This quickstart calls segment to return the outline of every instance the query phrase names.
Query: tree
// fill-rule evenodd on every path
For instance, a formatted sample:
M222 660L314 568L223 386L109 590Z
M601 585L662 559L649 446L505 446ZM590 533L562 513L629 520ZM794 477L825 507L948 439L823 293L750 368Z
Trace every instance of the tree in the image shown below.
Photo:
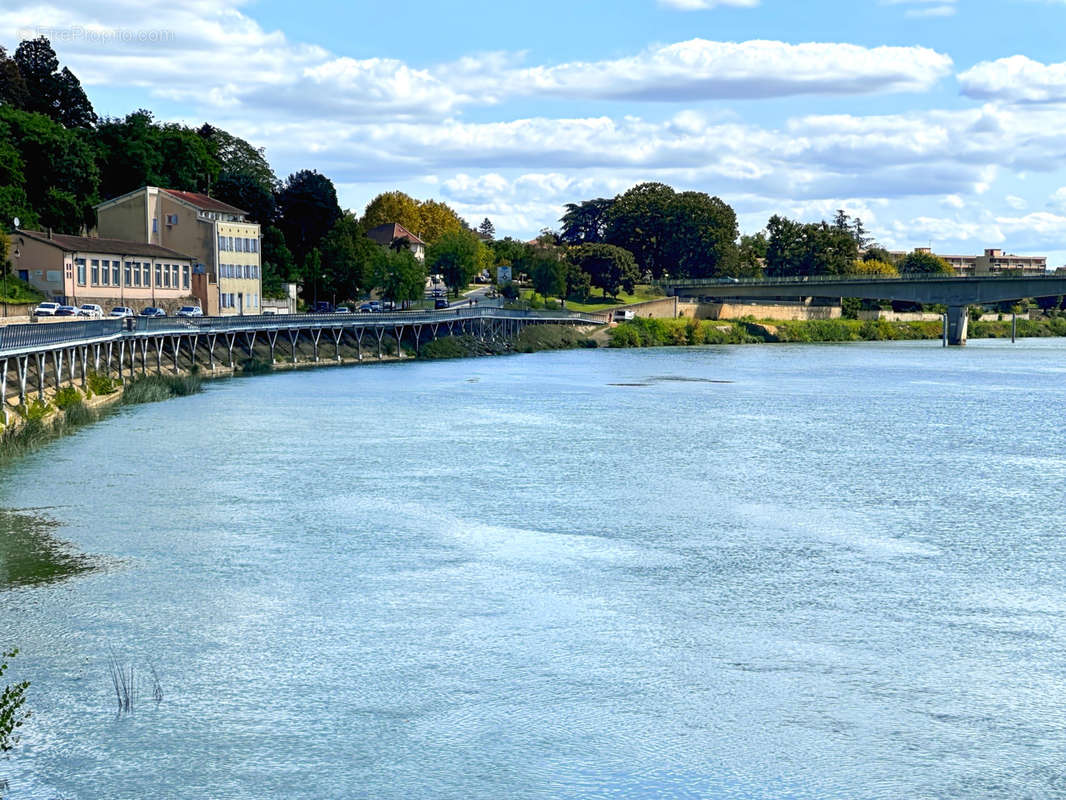
M757 277L762 273L766 260L768 248L768 241L763 231L752 235L745 235L741 236L738 255L740 276L749 277Z
M341 215L335 188L329 178L313 170L303 170L290 175L279 192L277 200L280 213L280 227L285 235L286 243L299 261L304 261L312 249L316 247Z
M485 247L474 234L461 230L447 233L427 249L426 262L432 271L443 275L445 283L456 295L472 281L478 270L481 258L481 250Z
M462 231L465 225L463 221L447 204L430 199L422 202L419 206L420 227L418 231L413 231L429 245L434 244L447 234Z
M140 109L127 115L124 119L106 118L97 128L95 139L99 150L100 180L101 193L106 197L115 197L147 185L159 185L162 168L162 155L158 149L157 131L151 111Z
M356 299L361 293L371 287L373 279L373 266L378 246L366 237L355 217L350 214L344 214L322 240L322 279L324 289L340 300Z
M9 105L17 109L24 109L29 99L29 91L15 61L7 55L6 49L0 44L0 105Z
M737 276L739 269L739 254L736 242L739 234L735 212L730 206L720 199L701 192L684 192L676 194L669 205L666 231L662 244L662 252L671 273L679 277L699 278Z
M478 231L483 238L492 241L495 237L495 227L490 219L486 217L478 227Z
M57 57L48 39L42 35L35 39L23 40L16 50L13 60L26 87L27 99L22 108L27 111L41 113L69 128L92 126L96 121L96 115L77 78L66 68L60 71Z
M161 159L157 183L167 188L196 192L207 192L218 175L219 166L217 161L211 153L207 144L193 129L182 125L170 123L159 126L154 137Z
M366 231L383 224L398 223L402 225L414 234L421 236L421 227L422 223L418 201L403 192L393 191L380 194L370 201L365 210L361 223Z
M29 681L24 681L6 686L0 696L0 753L7 753L19 742L18 730L31 715L30 711L24 709L26 691L30 685ZM16 648L0 654L0 679L8 669L8 661L16 656L20 651Z
M566 272L566 287L565 292L566 298L581 302L586 302L591 294L592 284L590 275L575 264L568 262Z
M852 267L851 274L878 277L891 277L898 276L899 272L895 266L887 262L871 259L863 259L853 262Z
M849 227L841 227L838 223L831 226L825 222L815 223L801 223L775 215L767 224L768 238L766 260L766 273L771 276L812 275L837 275L849 273L858 257L858 249Z
M277 205L273 191L251 172L222 172L212 187L211 195L215 198L246 211L251 220L263 226L272 225L277 215Z
M283 289L283 283L296 281L298 277L295 260L285 241L284 236L278 228L271 226L262 229L262 282L264 296L275 298L286 296Z
M87 142L85 132L66 129L45 115L20 111L3 105L0 109L0 134L4 135L8 147L0 146L7 154L7 170L10 174L21 163L22 174L33 178L14 185L14 191L4 192L8 202L20 202L23 191L27 202L40 224L68 233L78 233L83 225L93 225L95 217L93 206L98 196L99 176L93 151ZM17 162L12 157L11 150L18 155Z
M576 204L572 203L565 205L566 211L560 219L562 225L561 238L569 244L604 243L608 225L608 215L615 201L607 198L597 198Z
M567 287L568 262L559 258L553 253L546 251L540 251L533 257L530 269L530 276L533 284L534 290L546 298L550 296L564 297Z
M915 250L904 257L899 266L900 273L905 274L923 273L928 274L953 274L952 268L942 259L927 250Z
M882 247L874 245L866 249L862 256L863 260L873 260L888 263L892 263L893 259L888 250Z
M409 249L397 250L375 247L373 277L374 286L378 287L383 297L405 307L411 302L422 298L424 294L427 274L424 264L418 261Z
M639 278L639 270L631 253L614 245L595 243L581 245L572 251L571 257L575 265L582 271L588 274L591 285L601 289L605 298L609 294L615 298L621 290L632 293Z
M660 278L671 267L665 252L665 242L669 235L669 223L670 207L675 196L674 189L660 183L643 183L632 188L615 199L608 214L605 241L632 252L640 269L651 273L653 277Z
M276 175L266 159L264 149L255 147L243 139L205 123L196 133L207 143L209 151L218 163L220 172L226 174L237 174L247 176L256 181L264 190L273 191L278 183Z
M493 254L495 264L508 264L513 266L517 269L522 261L529 255L530 247L527 243L508 237L494 241L489 245Z

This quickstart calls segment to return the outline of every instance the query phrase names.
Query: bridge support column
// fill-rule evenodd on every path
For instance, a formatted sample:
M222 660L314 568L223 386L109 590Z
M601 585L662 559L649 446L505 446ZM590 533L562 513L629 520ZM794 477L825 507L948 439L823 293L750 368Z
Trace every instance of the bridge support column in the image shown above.
M19 374L19 405L26 405L27 389L27 381L30 356L26 356L20 356L16 357L16 363Z
M84 345L80 348L81 362L81 386L84 391L87 387L88 355L88 345Z
M37 369L37 388L39 401L43 404L45 399L44 392L45 388L44 385L45 377L46 353L36 353L35 357Z
M8 359L4 358L0 364L0 412L2 412L2 423L6 426L8 422L8 412L6 400L7 386L7 377Z
M968 319L967 306L949 306L948 311L948 344L954 346L962 346L966 344L968 325Z

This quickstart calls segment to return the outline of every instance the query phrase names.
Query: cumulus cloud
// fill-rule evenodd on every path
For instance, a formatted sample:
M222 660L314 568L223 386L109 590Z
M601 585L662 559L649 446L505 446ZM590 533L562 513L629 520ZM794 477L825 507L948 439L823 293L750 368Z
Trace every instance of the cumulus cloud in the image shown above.
M1043 64L1020 54L988 62L982 62L959 74L958 78L963 94L973 98L999 100L1014 103L1066 103L1066 63Z
M649 101L685 101L723 98L742 99L814 94L852 95L879 92L925 91L949 73L952 66L951 57L923 47L867 47L838 43L811 43L793 44L777 41L722 42L694 39L649 49L636 55L612 60L494 70L489 67L500 62L495 54L482 66L474 57L453 70L444 69L460 84L485 90L497 97L541 95L589 99L631 99Z

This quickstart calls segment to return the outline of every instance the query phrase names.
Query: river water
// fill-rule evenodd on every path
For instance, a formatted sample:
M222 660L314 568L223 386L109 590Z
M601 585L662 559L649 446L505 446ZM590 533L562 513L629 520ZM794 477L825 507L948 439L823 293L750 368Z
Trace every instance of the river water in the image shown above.
M326 369L211 382L203 395L125 410L4 470L0 506L46 516L58 525L46 533L93 559L89 572L0 589L0 643L23 648L7 677L32 679L24 740L0 768L12 798L83 800L141 798L1033 798L1066 796L1066 431L1066 340L1039 340L944 349L933 343L578 351L471 360ZM133 668L137 690L131 714L118 714L107 660ZM153 700L153 668L163 697Z

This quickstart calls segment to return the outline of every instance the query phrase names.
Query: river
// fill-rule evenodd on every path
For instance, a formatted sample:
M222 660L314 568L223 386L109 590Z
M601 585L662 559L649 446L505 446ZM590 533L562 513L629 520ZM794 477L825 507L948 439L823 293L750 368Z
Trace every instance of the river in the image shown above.
M22 647L7 679L32 679L24 740L0 767L10 797L46 800L333 798L1036 798L1066 796L1066 543L1063 516L1066 476L1066 340L982 341L946 351L933 342L575 351L495 358L324 369L209 382L201 395L123 410L9 467L0 478L0 506L56 523L26 535L69 546L93 567L0 588L0 645ZM118 714L107 661L133 668L138 689L131 714Z

